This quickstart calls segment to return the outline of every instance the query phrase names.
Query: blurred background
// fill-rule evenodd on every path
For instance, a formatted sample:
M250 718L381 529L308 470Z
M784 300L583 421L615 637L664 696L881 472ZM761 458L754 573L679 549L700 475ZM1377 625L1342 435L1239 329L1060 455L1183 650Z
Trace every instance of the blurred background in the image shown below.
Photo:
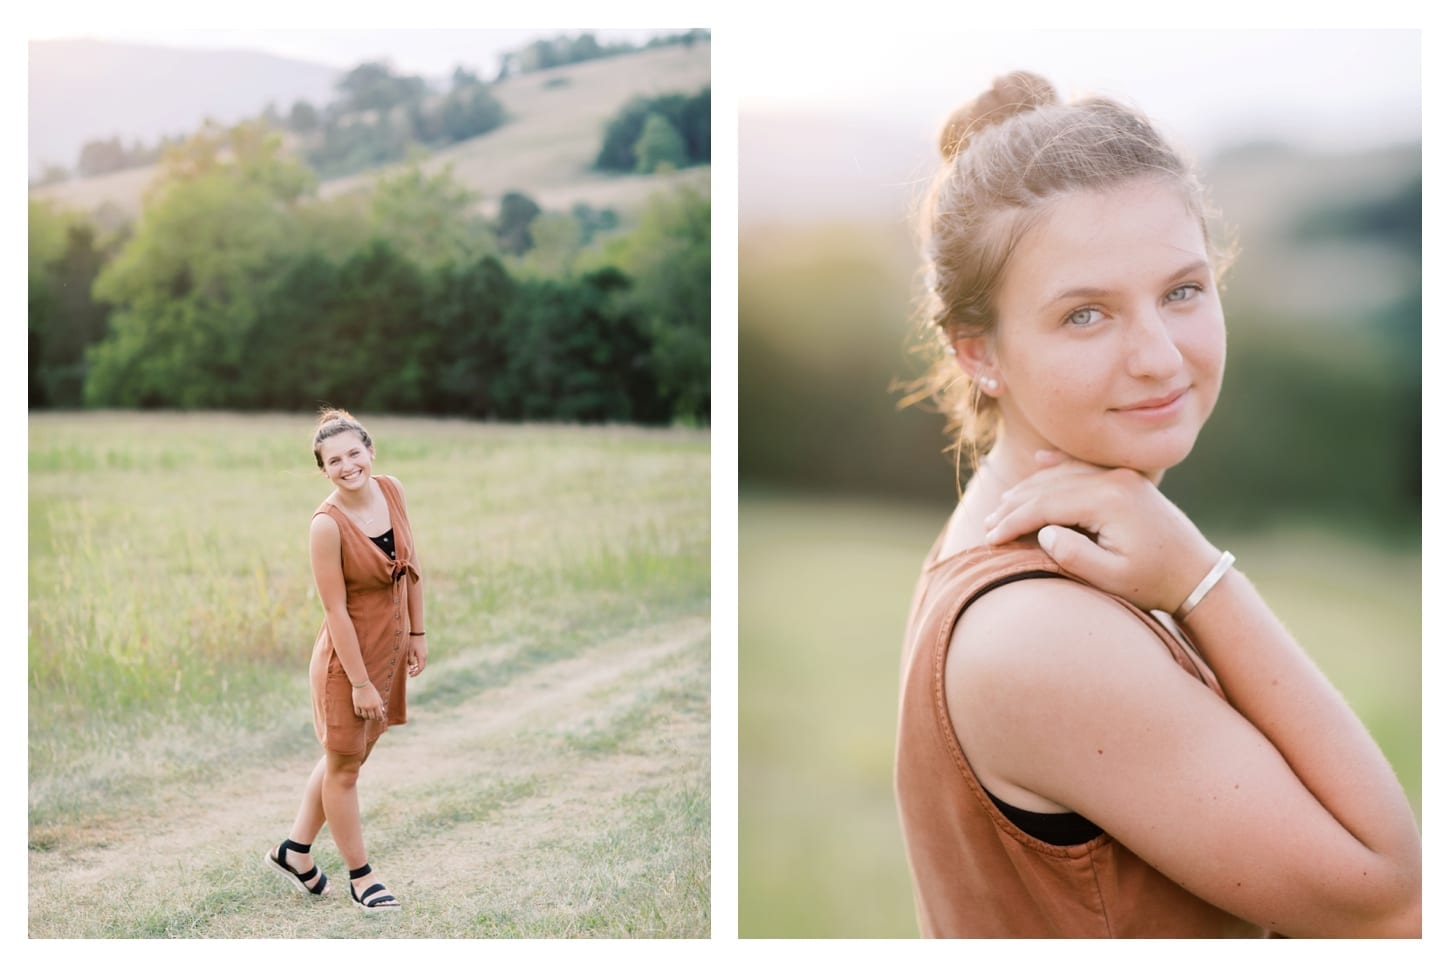
M935 137L944 117L1009 69L1030 69L1051 79L1063 96L1100 92L1138 105L1194 157L1242 252L1224 287L1230 351L1223 395L1190 460L1167 476L1163 489L1240 565L1356 709L1392 760L1417 812L1420 807L1421 212L1420 39L1417 31L1123 31L989 32L833 38L801 59L802 36L753 37L741 86L739 142L739 608L739 926L742 937L912 937L917 931L891 787L898 663L909 595L927 550L954 504L958 488L938 414L898 408L899 385L920 372L907 348L919 286L911 214L936 166Z
M478 419L709 425L710 33L704 29L616 30L98 30L32 36L28 44L28 395L30 409L141 408L313 411L321 400L344 401L355 411L459 416Z

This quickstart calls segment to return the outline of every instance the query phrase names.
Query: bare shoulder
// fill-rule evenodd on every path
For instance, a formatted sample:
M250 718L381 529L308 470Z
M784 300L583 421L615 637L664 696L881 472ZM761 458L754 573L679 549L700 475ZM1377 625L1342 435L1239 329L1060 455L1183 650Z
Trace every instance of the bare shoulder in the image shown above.
M1065 676L1070 680L1089 669L1114 660L1139 661L1153 654L1176 666L1155 633L1121 603L1094 589L1061 577L1018 580L986 592L966 609L956 623L947 662L949 668L988 677L993 688L1015 681L1034 686L1046 686Z
M312 517L309 530L310 539L315 544L320 541L325 543L340 543L340 531L336 522L328 513L317 513Z
M1174 694L1177 688L1198 684L1181 669L1155 633L1121 603L1094 589L1063 578L1020 580L989 591L972 604L957 621L946 660L945 687L950 717L959 742L981 781L996 794L1023 807L1047 812L1074 808L1066 791L1092 737L1102 735L1106 719L1129 709L1140 716L1153 710L1126 698Z

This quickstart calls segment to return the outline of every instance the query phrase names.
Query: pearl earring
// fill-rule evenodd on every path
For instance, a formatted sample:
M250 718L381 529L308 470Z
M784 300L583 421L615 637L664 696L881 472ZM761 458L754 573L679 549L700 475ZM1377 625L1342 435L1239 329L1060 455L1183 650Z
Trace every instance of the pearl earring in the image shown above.
M996 392L999 385L998 381L995 378L987 377L982 380L983 387L989 392Z

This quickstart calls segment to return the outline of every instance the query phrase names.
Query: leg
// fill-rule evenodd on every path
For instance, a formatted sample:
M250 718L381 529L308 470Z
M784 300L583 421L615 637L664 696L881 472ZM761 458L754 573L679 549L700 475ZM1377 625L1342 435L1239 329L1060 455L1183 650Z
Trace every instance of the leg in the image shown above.
M377 874L370 869L363 838L356 786L361 766L371 752L371 742L361 755L344 755L328 752L322 786L322 801L333 839L349 871L367 868L367 873L354 877L350 876L350 885L354 898L362 897L378 880ZM380 890L373 893L374 898L382 896L386 891ZM396 908L396 901L391 901L386 908Z
M322 799L322 784L326 768L326 757L319 760L307 781L301 803L288 837L297 842L310 844L314 842L326 820Z
M323 771L320 787L320 801L334 841L348 868L360 867L368 861L363 839L356 787L359 771L366 755L346 755L329 751L322 763Z
M331 891L327 877L318 870L310 854L310 847L325 820L321 811L320 786L324 770L324 760L319 762L308 779L299 811L287 838L267 853L268 864L299 890L318 896L326 895Z

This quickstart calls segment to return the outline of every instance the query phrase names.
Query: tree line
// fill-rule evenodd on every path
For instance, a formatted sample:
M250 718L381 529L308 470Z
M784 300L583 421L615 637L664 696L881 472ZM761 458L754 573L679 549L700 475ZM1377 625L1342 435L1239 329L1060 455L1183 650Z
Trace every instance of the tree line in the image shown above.
M501 54L497 81L513 75L538 71L666 46L681 46L690 47L697 43L709 43L710 31L702 29L692 29L684 32L652 38L642 46L625 41L603 44L591 33L587 32L574 36L562 35L549 39L536 40L520 50Z
M373 411L462 415L487 419L705 423L709 420L709 200L689 190L655 197L639 219L625 225L615 213L577 204L570 212L547 212L522 193L510 193L492 220L475 214L477 197L445 172L428 176L415 164L378 181L370 198L318 199L315 174L284 153L280 137L261 123L208 128L168 154L135 232L110 236L85 219L31 200L29 358L30 406L312 409L322 400Z
M710 88L706 86L693 96L677 93L632 98L606 125L602 144L594 166L601 170L648 173L710 163Z

